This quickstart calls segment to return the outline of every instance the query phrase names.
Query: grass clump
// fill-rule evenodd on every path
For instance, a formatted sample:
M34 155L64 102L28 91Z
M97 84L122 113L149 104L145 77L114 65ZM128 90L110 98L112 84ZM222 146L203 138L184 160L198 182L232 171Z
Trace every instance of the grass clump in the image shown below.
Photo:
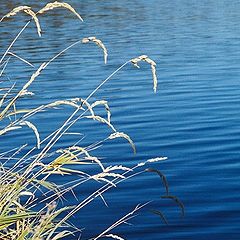
M73 215L99 197L106 203L102 195L110 189L116 188L118 184L128 179L147 172L157 173L161 178L166 190L166 195L162 197L174 200L183 210L183 206L178 198L169 194L169 190L166 177L158 170L151 168L144 169L145 165L165 160L167 157L158 157L141 162L131 167L120 165L105 166L99 158L92 155L91 150L100 146L105 142L121 138L127 141L136 154L136 148L130 137L126 133L117 131L111 121L111 112L107 101L103 100L91 101L91 97L113 76L125 66L131 63L138 67L139 61L144 61L151 65L153 77L153 88L155 93L157 88L156 63L147 56L143 55L127 61L118 68L91 92L86 99L76 98L56 101L31 109L18 109L15 104L26 96L34 94L29 89L31 85L46 68L63 53L77 44L93 42L103 50L105 63L107 63L107 50L102 41L95 37L86 37L72 44L54 56L48 61L41 64L32 74L22 87L18 90L14 85L9 88L1 88L0 107L0 137L2 138L11 132L27 127L31 129L36 139L36 145L29 149L26 144L6 152L0 152L0 239L57 240L71 236L75 239L79 232L79 227L74 226L68 221ZM63 149L53 150L56 144L72 125L84 118L100 122L110 128L112 133L98 142L86 147L76 144L72 146L67 146ZM31 18L23 27L2 56L0 63L0 78L8 66L10 58L14 57L33 67L31 63L11 52L12 47L22 33L27 27L31 21L35 22L38 34L41 37L41 27L39 19L41 15L55 8L65 8L70 11L81 20L82 18L70 4L55 1L35 12L28 6L20 6L15 8L9 13L2 17L1 21L22 12L26 13ZM38 127L31 122L32 117L50 109L56 110L60 106L69 106L74 109L60 127L43 139L40 138ZM64 195L70 192L74 193L74 189L84 184L88 184L91 180L101 183L100 187L74 206L68 206L64 199ZM144 203L136 206L132 211L125 215L101 233L91 239L107 238L124 239L112 232L116 227L128 221L141 209L150 203ZM54 175L60 175L66 179L65 183L60 185L54 182ZM95 107L103 107L106 112L106 118L95 113ZM91 174L84 169L85 165L90 165L97 171ZM153 213L160 215L164 222L168 223L163 213L157 210L152 210ZM76 179L69 181L68 175L75 175ZM63 201L64 207L58 206L58 201Z

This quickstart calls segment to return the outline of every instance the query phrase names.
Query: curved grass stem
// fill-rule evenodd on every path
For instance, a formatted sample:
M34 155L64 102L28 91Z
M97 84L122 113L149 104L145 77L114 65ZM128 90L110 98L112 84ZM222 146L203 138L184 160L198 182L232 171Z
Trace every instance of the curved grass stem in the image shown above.
M30 20L29 20L20 31L16 36L7 49L0 60L0 64L1 64L5 57L8 53L10 49L11 49L14 44L18 39L20 36L30 23L32 21Z

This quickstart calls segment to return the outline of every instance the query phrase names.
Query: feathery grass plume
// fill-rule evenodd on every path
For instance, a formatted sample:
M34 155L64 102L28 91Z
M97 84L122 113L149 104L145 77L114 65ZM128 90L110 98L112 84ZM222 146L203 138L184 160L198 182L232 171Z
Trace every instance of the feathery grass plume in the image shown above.
M139 167L141 167L145 165L147 163L145 162L140 162L136 165Z
M131 138L126 134L122 132L114 132L116 133L112 133L108 138L108 139L123 138L127 140L130 144L133 150L134 154L136 154L136 148Z
M96 157L91 156L86 149L78 146L73 146L66 149L57 151L58 153L62 153L62 155L57 158L54 162L60 163L62 164L63 162L61 158L63 157L65 158L64 161L65 164L89 164L89 162L93 163L94 162L98 164L101 167L102 171L105 171L105 169L103 165L100 160ZM70 156L66 162L66 156L64 156L64 154L68 154ZM86 156L80 159L79 158L83 153ZM60 161L62 162L59 162Z
M19 96L19 97L26 96L32 96L35 94L32 92L27 90L23 90Z
M78 102L81 102L82 104L82 100L79 98L73 98L75 99L65 100L59 100L52 103L46 105L47 108L51 108L56 107L60 105L67 105L77 108L83 109L79 104L78 106Z
M145 59L145 61L151 65L151 69L152 73L154 86L153 87L155 94L157 90L157 81L158 83L157 79L156 68L156 63L152 60L149 58Z
M85 156L90 157L90 155L86 149L82 147L76 146L72 146L67 149L72 150L78 151L81 155L83 153Z
M109 122L105 119L99 116L85 116L84 118L92 119L97 121L103 123L107 124L115 133L116 131L116 130L114 126Z
M33 73L29 81L24 85L23 90L26 90L36 78L37 77L40 75L41 71L45 68L46 64L45 62L41 64L35 73Z
M32 9L31 11L31 7L27 6L20 6L15 8L7 14L1 18L0 23L4 18L8 18L15 15L21 11L22 11L28 15L30 15L34 21L36 25L37 29L37 31L40 38L41 36L41 29L40 24L35 12Z
M106 178L106 177L110 177L114 179L118 178L123 179L125 179L125 176L122 175L117 173L103 172L96 174L90 177L90 178L95 180L96 181L101 181L106 182L115 187L116 187L116 184L112 181Z
M0 114L0 120L2 120L5 116L9 109L13 106L14 106L14 105L17 100L27 89L36 78L37 77L39 76L41 72L45 67L46 63L42 63L39 68L38 68L36 72L33 73L30 79L23 87L13 99L11 99L11 100L8 104L3 110Z
M108 55L107 49L101 40L100 40L95 37L87 37L82 39L82 43L86 44L87 43L92 42L94 43L102 49L104 53L104 61L105 65L107 63L107 59Z
M185 213L185 209L184 205L180 200L178 197L170 195L166 195L168 196L161 196L161 198L166 199L171 199L176 202L181 209L182 217L184 217Z
M37 143L37 148L40 149L40 136L38 131L35 125L28 121L24 121L20 123L21 126L25 125L32 129L36 137Z
M38 17L37 16L35 12L30 9L25 9L24 12L29 15L31 16L35 23L37 28L37 31L40 38L41 36L41 28Z
M156 67L156 63L146 55L141 55L141 56L134 58L130 60L135 67L140 68L138 64L139 62L144 61L148 63L149 65L150 63L153 79L153 89L156 94L157 88L157 84L158 80L157 82Z
M135 67L140 68L140 66L138 64L139 62L144 60L149 57L146 55L141 55L141 56L134 58L130 60Z
M102 182L100 181L105 182L109 184L114 187L117 187L117 185L112 181L105 178L98 177L96 176L92 176L91 178L98 182Z
M108 235L104 235L101 237L106 237L118 240L125 240L125 239L115 234L106 234Z
M115 170L128 171L133 171L131 168L125 167L121 165L116 165L114 166L109 166L104 169L104 172L117 171Z
M28 10L32 8L28 6L20 6L18 7L17 7L12 10L1 18L0 22L4 21L3 20L3 19L8 18L17 14L18 12Z
M153 158L149 159L146 161L138 163L139 168L140 167L146 165L148 163L155 163L161 161L167 160L167 157L155 157L157 158Z
M147 162L152 163L160 161L164 161L168 159L167 157L155 157L157 158L152 158L147 160Z
M73 7L69 4L68 3L55 1L56 2L50 3L49 3L44 7L37 12L37 14L42 14L50 10L57 8L63 8L67 9L73 13L75 15L82 21L83 21L82 17L77 13Z
M86 157L84 157L84 160L86 160L97 163L101 168L103 172L104 171L105 173L105 169L103 165L100 160L96 157L90 156Z
M85 99L86 100L82 99L82 101L81 106L86 105L88 109L93 117L95 116L95 114L90 103Z
M92 110L93 108L99 105L104 105L105 109L107 112L107 116L108 122L111 122L111 112L107 101L103 100L100 100L96 101L92 104L91 105Z
M124 179L126 177L122 175L117 173L104 172L100 172L102 173L99 173L93 176L92 178L96 179L101 178L109 177L116 178L120 178Z

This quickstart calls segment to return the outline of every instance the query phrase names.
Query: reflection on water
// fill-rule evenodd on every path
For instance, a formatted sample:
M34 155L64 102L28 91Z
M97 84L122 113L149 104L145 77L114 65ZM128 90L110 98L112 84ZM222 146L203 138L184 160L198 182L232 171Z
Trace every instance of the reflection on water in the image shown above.
M109 50L109 63L106 67L102 62L102 56L96 47L78 45L62 56L45 71L31 87L36 95L30 99L33 106L46 103L55 100L76 97L85 97L107 76L122 63L131 58L143 54L149 55L158 63L159 89L157 94L152 93L152 80L148 66L143 65L140 70L128 66L100 90L93 100L103 98L109 101L113 115L113 121L117 128L128 133L135 142L138 150L137 155L133 156L125 144L112 143L95 152L112 164L124 161L127 166L140 160L157 156L168 156L169 160L156 166L167 175L172 193L180 197L186 208L186 218L181 218L177 207L167 201L161 201L160 197L163 193L159 179L152 175L143 175L120 186L117 190L109 192L105 197L109 205L108 209L98 200L78 214L72 221L80 227L85 227L83 238L98 233L139 203L153 199L155 208L163 210L170 222L170 226L165 226L157 217L143 211L133 222L134 226L123 226L114 232L129 239L192 239L196 240L211 239L239 239L239 197L240 179L239 175L240 121L240 90L239 86L240 76L240 28L240 3L234 0L208 1L181 0L173 1L154 0L146 1L89 1L68 0L84 18L84 24L63 10L56 10L40 19L44 33L42 39L38 38L33 23L26 31L15 45L14 51L29 60L37 66L40 62L45 61L71 43L86 36L96 35L104 41ZM26 20L22 14L1 24L0 52L3 52ZM67 111L55 111L32 120L39 125L42 138L48 134L65 120ZM71 130L81 132L86 135L81 144L87 144L100 139L108 130L91 123L79 123ZM4 79L20 84L31 75L32 69L12 59ZM34 143L34 138L27 129L25 134L18 132L14 135L15 143L26 142ZM14 6L18 5L21 1L0 1L0 14L2 15ZM79 136L74 138L64 137L57 147L69 145L79 140ZM37 2L30 0L23 3L38 9L48 1ZM10 135L1 140L0 149L5 149L10 142ZM79 194L87 194L90 190L86 187ZM22 102L23 107L29 104L28 99ZM70 204L75 199L69 199Z

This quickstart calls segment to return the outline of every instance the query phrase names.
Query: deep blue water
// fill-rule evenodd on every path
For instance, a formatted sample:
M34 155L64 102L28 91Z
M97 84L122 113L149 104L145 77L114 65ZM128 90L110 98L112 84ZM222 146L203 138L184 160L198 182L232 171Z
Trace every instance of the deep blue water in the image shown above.
M132 226L124 225L112 231L127 239L172 240L195 240L240 239L240 151L240 27L240 2L236 0L201 1L187 0L166 1L160 0L116 1L68 0L85 19L83 24L65 11L58 10L42 18L43 38L38 38L32 23L13 47L14 52L26 58L37 66L73 42L87 36L96 36L104 41L109 51L109 61L107 65L103 64L102 51L93 45L77 45L49 66L33 84L30 90L34 92L35 96L22 101L22 107L36 106L56 100L77 97L86 98L93 89L122 63L141 54L148 54L157 64L159 87L156 95L152 90L152 79L149 66L142 64L140 70L128 65L93 96L92 101L99 99L107 99L112 110L112 121L118 129L129 134L136 144L137 153L134 157L131 150L124 141L114 141L93 152L98 156L103 158L106 164L122 163L130 167L139 161L158 156L167 156L169 160L153 165L165 174L169 182L171 193L179 197L185 205L186 214L183 219L180 215L180 210L170 201L159 199L164 192L159 178L153 174L144 174L123 184L104 195L109 207L105 207L99 199L78 213L72 221L80 228L84 228L82 239L93 237L140 203L153 200L151 207L163 211L169 221L169 226L164 225L158 216L153 215L144 210L135 219L131 220ZM68 108L63 110L50 111L45 114L31 120L39 126L41 137L47 136L65 120L72 110ZM85 137L80 143L84 146L97 141L108 135L110 131L100 124L85 121L77 123L71 132L81 132ZM17 16L14 20L1 23L0 51L1 55L24 23L26 19L22 16ZM0 150L2 151L24 142L34 145L35 139L30 130L26 129L1 137ZM33 70L17 60L12 59L7 70L4 82L8 81L21 83L30 76ZM37 9L44 5L47 1L2 1L0 3L0 12L1 16L18 3L32 5ZM55 148L70 146L83 136L72 135L64 137ZM76 190L80 198L91 191L90 185ZM68 197L69 204L77 202L72 197ZM56 181L63 182L61 178Z

